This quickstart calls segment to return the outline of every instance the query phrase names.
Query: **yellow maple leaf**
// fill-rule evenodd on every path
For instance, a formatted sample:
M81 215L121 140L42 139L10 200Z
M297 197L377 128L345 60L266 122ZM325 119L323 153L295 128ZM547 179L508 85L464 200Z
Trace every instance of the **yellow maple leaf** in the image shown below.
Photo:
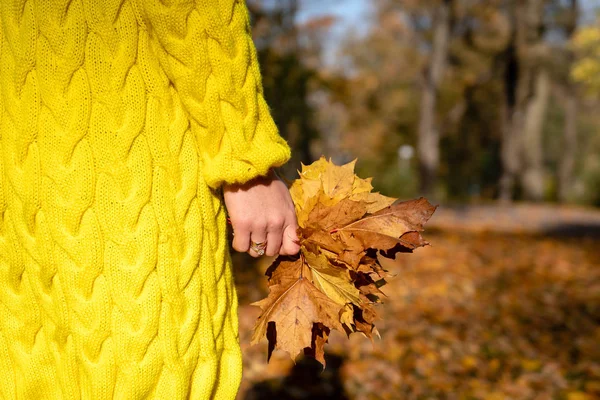
M327 258L323 254L315 255L309 252L303 252L304 257L312 273L312 280L316 287L318 288L331 299L342 306L348 303L360 304L360 292L353 284L348 269L331 265Z

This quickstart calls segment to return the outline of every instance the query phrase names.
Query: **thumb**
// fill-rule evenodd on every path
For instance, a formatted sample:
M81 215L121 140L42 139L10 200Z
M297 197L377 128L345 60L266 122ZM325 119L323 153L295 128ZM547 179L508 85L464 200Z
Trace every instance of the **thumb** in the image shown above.
M282 244L280 252L281 255L294 255L298 253L300 249L299 240L297 234L297 224L289 225L283 230Z

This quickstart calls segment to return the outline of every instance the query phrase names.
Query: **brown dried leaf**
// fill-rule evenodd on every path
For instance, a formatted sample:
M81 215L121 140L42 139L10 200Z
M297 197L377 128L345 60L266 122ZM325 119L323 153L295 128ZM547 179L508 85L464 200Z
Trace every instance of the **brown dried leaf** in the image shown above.
M318 202L311 211L308 216L306 226L312 229L318 229L328 231L339 226L344 226L360 219L367 213L367 208L365 203L352 201L353 200L345 199L332 206L327 206L322 202Z
M365 306L361 308L361 307L354 306L354 325L355 331L363 333L368 338L372 339L374 333L379 336L376 330L373 322L377 319L377 315L373 308L369 305L365 304Z
M361 259L359 264L356 269L356 271L366 273L376 273L381 276L386 275L386 271L382 268L378 261L377 256L377 250L369 249L366 253Z
M344 249L343 252L339 253L339 257L338 260L349 265L352 269L357 269L366 251L361 251L360 249L354 248L350 248L348 249Z
M373 280L369 274L363 273L357 273L354 282L355 285L361 293L371 300L375 302L379 302L379 296L386 296L379 288L385 284L385 280L383 279L377 281L377 282Z
M313 324L318 323L337 329L342 329L339 319L339 314L341 306L317 289L305 276L305 267L303 260L300 258L294 261L284 261L279 263L273 272L271 279L274 284L270 288L270 292L267 298L252 304L260 307L264 311L257 321L252 339L253 344L258 342L266 333L269 322L275 322L275 336L268 341L275 342L275 348L285 350L293 359L306 347L311 347Z
M337 230L343 240L347 242L352 238L356 238L365 248L374 248L388 250L399 244L410 250L428 244L418 233L423 230L423 226L435 211L436 207L431 205L425 198L420 199L397 203L378 212L342 227Z
M316 230L308 233L309 236L303 239L303 243L305 248L309 251L316 254L324 249L336 255L340 253L344 250L343 244L339 240L335 240L330 233L322 230Z
M311 347L304 348L304 355L310 356L314 358L322 364L324 369L326 365L324 354L324 345L327 343L330 331L328 327L320 323L313 324L312 333L312 338Z
M357 193L350 196L350 200L358 202L361 202L365 204L367 213L372 214L376 212L392 205L397 199L385 196L378 193Z

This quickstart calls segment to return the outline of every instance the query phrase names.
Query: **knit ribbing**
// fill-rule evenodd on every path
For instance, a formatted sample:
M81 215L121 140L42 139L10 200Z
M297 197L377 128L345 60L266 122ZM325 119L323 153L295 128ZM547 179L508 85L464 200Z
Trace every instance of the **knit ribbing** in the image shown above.
M237 335L237 305L226 239L225 214L218 189L222 183L244 182L289 159L289 147L278 134L262 95L259 69L249 32L248 12L243 2L231 0L171 1L168 7L158 0L9 0L1 2L0 57L0 342L0 397L7 399L234 399L241 376L241 358Z

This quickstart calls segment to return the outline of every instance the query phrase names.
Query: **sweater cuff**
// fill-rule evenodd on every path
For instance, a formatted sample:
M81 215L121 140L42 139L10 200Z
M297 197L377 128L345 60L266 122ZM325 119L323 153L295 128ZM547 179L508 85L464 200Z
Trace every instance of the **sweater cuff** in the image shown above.
M264 125L259 123L254 137L251 141L241 144L228 140L221 144L221 150L211 158L207 153L202 153L204 179L211 188L216 189L225 184L243 184L259 176L266 176L271 168L283 166L291 157L291 151L289 145L277 132L272 121L265 121ZM242 135L231 135L237 137ZM229 133L225 133L226 138Z

